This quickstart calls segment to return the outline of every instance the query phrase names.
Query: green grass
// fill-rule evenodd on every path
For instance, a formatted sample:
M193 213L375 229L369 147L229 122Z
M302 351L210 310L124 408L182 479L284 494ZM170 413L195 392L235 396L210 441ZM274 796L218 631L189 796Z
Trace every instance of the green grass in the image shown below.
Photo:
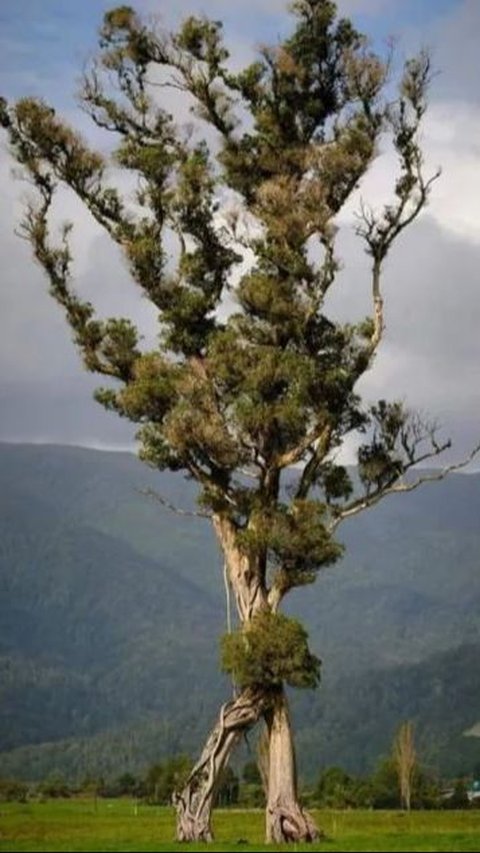
M174 817L171 809L143 806L137 808L128 800L98 801L97 806L89 799L25 804L0 804L0 851L107 851L147 851L206 850L205 845L182 845L174 843ZM318 812L316 816L328 839L317 845L295 845L289 850L360 851L480 851L480 810L465 812L416 812L409 816L396 812L373 812L363 811L341 812ZM259 811L234 811L220 810L215 813L216 843L208 846L208 850L217 851L241 850L246 851L279 850L277 846L266 847L263 843L263 814Z

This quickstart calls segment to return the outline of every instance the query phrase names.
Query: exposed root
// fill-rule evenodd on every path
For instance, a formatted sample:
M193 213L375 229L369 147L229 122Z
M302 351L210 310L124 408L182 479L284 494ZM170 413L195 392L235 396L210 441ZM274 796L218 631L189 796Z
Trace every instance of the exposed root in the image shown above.
M313 819L309 813L301 808L297 802L293 801L287 805L276 803L268 806L267 813L267 841L275 843L284 843L313 842L318 840L324 835L318 829Z

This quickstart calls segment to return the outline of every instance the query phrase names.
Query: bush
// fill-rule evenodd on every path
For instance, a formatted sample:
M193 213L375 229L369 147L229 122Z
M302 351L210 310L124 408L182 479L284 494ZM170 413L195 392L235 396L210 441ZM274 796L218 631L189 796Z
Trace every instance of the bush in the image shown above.
M452 795L445 799L443 805L447 809L465 809L470 808L470 802L468 796L466 783L460 779L455 782L455 783Z
M216 795L216 804L221 807L230 806L237 804L239 799L239 779L231 767L227 766L222 772L219 782L219 786Z
M163 764L152 765L148 771L144 783L144 795L149 803L154 804L171 804L173 792L183 787L190 773L192 766L192 762L188 756L181 755L169 759Z
M371 806L373 797L371 781L354 778L338 767L331 767L324 770L320 776L314 795L316 802L322 807L341 809L346 808L366 808Z
M39 786L38 791L43 798L69 798L72 792L68 784L62 776L54 774L42 782Z
M28 796L28 786L24 783L19 781L6 779L0 779L0 802L14 802L25 803Z
M245 808L265 808L265 793L262 784L248 782L250 783L243 783L240 787L238 804Z

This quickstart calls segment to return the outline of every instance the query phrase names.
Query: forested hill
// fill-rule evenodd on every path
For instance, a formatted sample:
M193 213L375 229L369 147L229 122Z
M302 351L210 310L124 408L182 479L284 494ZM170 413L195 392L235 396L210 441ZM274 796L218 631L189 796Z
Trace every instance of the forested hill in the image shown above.
M193 750L199 743L219 702L228 694L229 684L218 675L218 634L225 629L225 604L219 557L207 522L174 516L140 491L152 487L178 507L189 508L194 500L193 485L172 474L156 475L130 455L73 448L0 444L0 775L40 776L57 769L73 775L138 769L167 753ZM323 659L323 684L318 692L294 697L302 771L313 773L323 763L339 763L354 770L367 769L388 746L395 726L406 717L415 719L429 762L455 773L480 760L480 739L464 738L462 733L480 720L480 528L480 475L453 475L447 480L405 496L389 498L340 530L348 551L342 563L324 572L314 587L296 593L289 608L307 621L313 647Z

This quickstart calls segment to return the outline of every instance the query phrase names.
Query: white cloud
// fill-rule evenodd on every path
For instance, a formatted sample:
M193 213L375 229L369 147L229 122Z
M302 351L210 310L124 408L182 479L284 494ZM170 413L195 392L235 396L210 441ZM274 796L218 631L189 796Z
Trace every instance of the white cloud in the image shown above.
M218 15L225 12L226 0L198 0L194 3L189 0L177 0L177 2L165 2L162 6L161 11L162 17L169 17L173 14L183 16L181 15L203 12L213 15ZM390 7L399 6L404 0L339 0L338 5L341 14L377 14ZM284 14L289 5L289 0L243 0L241 7L241 14L259 13L275 15ZM142 7L154 12L158 12L158 4L153 0L143 0Z
M434 188L431 203L421 220L400 239L386 265L385 282L387 332L375 365L364 380L363 389L369 398L403 396L414 405L438 415L461 445L469 446L478 430L480 367L478 268L480 264L480 108L476 100L476 74L468 90L463 64L460 90L453 87L460 29L478 32L479 6L466 2L461 8L469 12L435 36L445 47L439 51L446 74L436 83L437 91L426 120L424 137L429 167L443 166L443 175ZM0 163L3 199L0 233L2 261L0 361L5 380L10 379L8 395L3 397L4 437L38 438L124 445L131 440L124 424L89 401L94 378L84 376L60 311L47 294L47 286L41 271L32 265L28 246L13 235L13 221L20 213L19 197L26 189L11 180L5 156ZM133 317L152 341L157 329L155 313L130 281L117 250L70 193L61 193L57 219L73 219L77 282L82 294L97 303L102 314L113 313ZM370 310L369 262L351 233L353 204L343 211L339 251L346 268L332 294L331 310L354 319ZM360 192L375 205L391 199L396 171L390 152L377 159ZM378 11L383 3L398 4L398 0L351 0L342 11ZM283 5L283 0L264 0L261 11L277 13ZM205 2L206 11L220 15L222 2ZM238 39L237 54L247 57L247 44ZM178 107L175 93L168 93L169 104ZM72 123L84 122L84 115L71 115ZM191 5L182 0L180 11L192 11ZM248 16L254 4L242 6L242 14ZM455 45L447 50L451 31L455 33ZM188 111L182 106L181 121L188 121Z
M438 101L431 104L425 120L422 136L422 145L425 155L425 175L433 174L440 165L442 171L441 177L433 186L429 204L422 215L431 216L441 228L458 238L480 243L480 110L467 103ZM398 165L394 152L390 148L378 157L356 193L352 196L338 218L339 224L354 224L361 198L376 211L394 198L393 189L398 170Z
M440 102L432 105L426 122L426 144L430 163L440 164L442 168L442 175L434 190L429 211L439 225L457 237L480 243L480 110L467 103Z

